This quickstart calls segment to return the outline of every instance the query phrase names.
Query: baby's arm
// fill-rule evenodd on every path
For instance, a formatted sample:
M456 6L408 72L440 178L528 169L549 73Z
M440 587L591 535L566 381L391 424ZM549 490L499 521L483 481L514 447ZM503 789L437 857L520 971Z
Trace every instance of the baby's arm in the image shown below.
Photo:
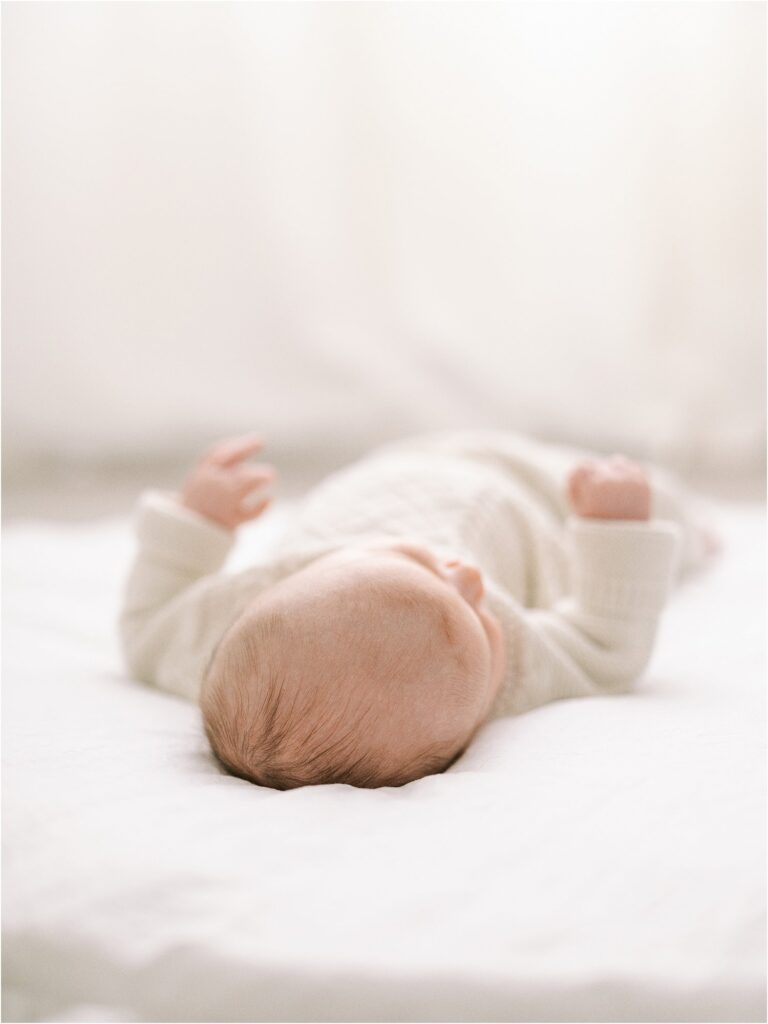
M661 613L671 587L678 555L680 528L672 522L650 519L651 490L647 475L640 467L617 455L611 459L579 463L569 475L568 492L574 514L566 521L572 560L572 592L549 609L518 610L509 604L506 617L513 642L509 683L497 713L517 713L560 698L626 691L639 676L650 659Z
M237 526L262 514L271 499L260 494L261 487L275 477L273 466L247 464L243 461L261 447L261 440L252 436L229 439L213 446L196 464L178 494L149 491L140 497L137 527L139 548L127 582L119 626L126 663L137 678L194 700L210 649L223 632L237 607L232 578L218 574L232 546Z

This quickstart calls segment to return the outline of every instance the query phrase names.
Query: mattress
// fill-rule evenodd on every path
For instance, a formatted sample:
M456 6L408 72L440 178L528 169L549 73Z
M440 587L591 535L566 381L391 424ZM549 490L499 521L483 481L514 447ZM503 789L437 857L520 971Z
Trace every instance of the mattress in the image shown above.
M667 609L650 669L631 695L562 701L485 727L467 753L448 772L401 787L365 791L337 784L275 793L222 774L207 751L196 707L133 682L121 666L114 621L134 542L127 516L71 525L36 519L9 525L4 535L3 762L3 1020L14 1021L765 1021L765 516L760 504L718 503L712 513L726 545L720 561L679 589ZM269 546L292 512L281 503L244 532L230 568L240 568Z

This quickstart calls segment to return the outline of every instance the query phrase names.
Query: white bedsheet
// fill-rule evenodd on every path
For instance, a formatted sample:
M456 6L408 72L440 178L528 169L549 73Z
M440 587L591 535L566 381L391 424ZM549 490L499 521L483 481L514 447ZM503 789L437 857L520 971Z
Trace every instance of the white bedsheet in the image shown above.
M3 826L4 1020L80 1021L440 1020L445 1021L750 1021L765 1020L764 514L761 506L719 505L716 511L728 548L719 565L678 592L665 617L655 658L636 695L556 703L523 717L492 723L452 771L397 789L366 791L332 785L277 794L220 774L207 753L195 708L129 681L120 664L113 623L132 542L127 518L77 526L29 521L6 529L4 548ZM281 526L280 506L245 536L233 566L244 564Z

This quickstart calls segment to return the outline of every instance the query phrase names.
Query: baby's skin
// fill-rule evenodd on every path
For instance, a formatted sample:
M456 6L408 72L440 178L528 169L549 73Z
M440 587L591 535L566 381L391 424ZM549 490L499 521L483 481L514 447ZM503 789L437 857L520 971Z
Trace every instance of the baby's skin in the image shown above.
M465 747L487 716L505 676L506 654L500 624L485 605L482 572L458 558L440 556L422 545L391 540L347 546L317 560L258 595L225 636L209 666L201 700L207 733L217 756L229 771L259 783L284 788L315 782L350 781L358 785L398 785L447 766ZM263 489L277 477L274 465L247 461L264 447L262 437L250 435L225 439L212 446L191 470L179 494L182 505L231 531L261 515L272 500ZM573 513L588 518L648 520L651 506L651 486L644 468L621 455L578 462L568 475L567 490Z

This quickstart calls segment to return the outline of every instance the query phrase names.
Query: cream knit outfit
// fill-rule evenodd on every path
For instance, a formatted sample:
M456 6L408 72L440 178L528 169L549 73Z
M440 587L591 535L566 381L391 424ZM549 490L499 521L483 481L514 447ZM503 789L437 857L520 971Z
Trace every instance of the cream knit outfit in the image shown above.
M351 543L383 537L416 539L438 554L452 554L477 565L483 572L487 605L501 623L507 650L507 674L489 717L517 714L556 699L626 691L642 672L649 659L662 609L680 565L696 563L695 532L686 526L686 506L670 477L652 469L655 504L651 521L608 521L570 516L566 496L566 475L576 461L592 453L550 445L507 432L467 431L424 435L378 448L358 462L329 476L306 495L275 551L248 570L233 575L219 572L234 542L233 533L180 506L173 495L150 490L141 497L137 516L138 552L127 585L120 626L127 664L138 679L196 701L208 661L222 635L257 593L325 553Z

